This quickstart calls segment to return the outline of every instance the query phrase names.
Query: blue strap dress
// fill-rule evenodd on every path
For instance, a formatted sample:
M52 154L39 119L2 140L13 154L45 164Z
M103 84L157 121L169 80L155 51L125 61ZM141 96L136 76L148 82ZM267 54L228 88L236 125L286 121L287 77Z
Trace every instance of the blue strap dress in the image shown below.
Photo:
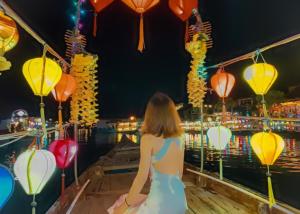
M184 188L184 185L179 175L179 172L175 175L161 173L154 168L153 163L156 163L162 160L167 153L170 147L173 143L177 144L179 149L183 149L182 144L180 138L166 138L162 147L157 153L152 156L151 171L151 175L152 175L150 191L145 201L137 207L130 208L125 214L183 214L187 211L187 206Z

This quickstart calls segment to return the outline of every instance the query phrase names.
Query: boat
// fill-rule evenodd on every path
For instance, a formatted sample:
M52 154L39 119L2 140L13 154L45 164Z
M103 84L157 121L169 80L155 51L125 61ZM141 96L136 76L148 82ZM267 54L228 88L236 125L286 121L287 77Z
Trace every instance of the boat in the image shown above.
M117 200L120 195L127 193L137 173L139 161L139 145L133 143L124 135L121 142L114 147L113 149L82 173L79 179L80 186L76 185L76 181L66 189L64 196L57 200L46 214L57 214L62 213L83 214L81 213L98 214L107 213L106 210ZM183 179L185 186L188 208L187 214L221 214L225 213L236 214L266 214L270 213L279 214L285 214L300 213L300 210L278 201L272 208L269 208L267 197L243 186L228 180L219 180L217 174L206 172L200 173L199 168L185 162ZM148 194L151 183L148 181L143 189L143 193Z

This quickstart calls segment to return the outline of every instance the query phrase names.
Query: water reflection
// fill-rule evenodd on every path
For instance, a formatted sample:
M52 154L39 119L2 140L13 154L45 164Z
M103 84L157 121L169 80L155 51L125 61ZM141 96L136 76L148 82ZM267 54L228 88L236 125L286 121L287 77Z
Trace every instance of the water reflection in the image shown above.
M250 143L251 135L233 135L230 142L222 153L223 158L225 166L230 167L237 167L237 166L245 168L254 168L260 164L254 153L252 151ZM285 143L285 147L283 152L274 165L277 166L275 169L277 173L288 172L300 172L300 140L290 134L290 136L283 136ZM185 133L185 146L188 153L188 161L195 163L199 163L201 158L200 157L201 135L197 134ZM214 149L209 143L205 134L204 137L204 148L205 154L204 159L207 165L211 162L215 162L219 160L220 152Z

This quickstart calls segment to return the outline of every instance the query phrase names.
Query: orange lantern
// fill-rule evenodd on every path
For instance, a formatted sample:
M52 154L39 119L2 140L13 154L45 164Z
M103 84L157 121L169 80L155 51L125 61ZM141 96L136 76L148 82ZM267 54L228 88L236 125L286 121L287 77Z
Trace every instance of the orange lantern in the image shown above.
M223 69L225 68L220 68L217 72L217 73L212 76L211 81L211 85L212 87L218 95L219 97L223 99L223 106L222 110L223 114L223 118L224 120L226 110L225 103L225 98L228 97L235 83L235 78L232 74L228 73Z
M94 38L96 36L97 28L97 13L98 13L109 5L114 1L112 0L90 0L90 2L94 8L94 19L93 30L93 34Z
M67 74L63 73L60 80L52 91L53 97L54 95L55 100L59 102L59 110L58 117L60 134L61 136L63 131L62 128L62 109L61 102L65 102L71 95L75 90L76 88L76 82L74 77L69 74Z
M141 52L143 52L145 46L144 43L144 28L143 17L143 13L144 13L148 10L154 6L159 3L160 0L122 0L122 2L123 2L133 10L138 13L140 14L140 24L139 39L138 50Z
M198 9L198 0L169 0L169 6L170 8L176 16L178 16L182 21L186 21L192 14L193 9Z

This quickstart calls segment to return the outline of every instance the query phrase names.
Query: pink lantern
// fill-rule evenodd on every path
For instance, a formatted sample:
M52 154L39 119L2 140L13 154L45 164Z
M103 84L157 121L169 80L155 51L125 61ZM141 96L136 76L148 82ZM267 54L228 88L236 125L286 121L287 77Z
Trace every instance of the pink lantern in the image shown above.
M64 193L65 181L65 176L64 169L68 167L74 158L78 151L78 145L76 141L69 139L66 139L62 140L56 140L51 143L49 147L49 151L50 151L54 154L56 161L57 167L63 170L62 173L61 178L61 200L62 198Z

